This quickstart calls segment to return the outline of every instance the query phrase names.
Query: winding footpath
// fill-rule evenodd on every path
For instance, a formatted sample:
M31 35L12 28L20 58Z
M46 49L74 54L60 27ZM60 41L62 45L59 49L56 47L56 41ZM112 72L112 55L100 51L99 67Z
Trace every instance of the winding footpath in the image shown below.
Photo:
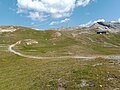
M69 58L74 58L78 59L76 58L81 59L93 59L100 58L109 59L120 60L120 55L112 55L104 56L106 55L102 56L62 56L50 57L36 56L26 55L16 51L13 49L15 46L21 43L21 41L16 42L15 44L9 45L8 50L9 52L14 53L14 54L19 56L28 58L41 59L56 59Z

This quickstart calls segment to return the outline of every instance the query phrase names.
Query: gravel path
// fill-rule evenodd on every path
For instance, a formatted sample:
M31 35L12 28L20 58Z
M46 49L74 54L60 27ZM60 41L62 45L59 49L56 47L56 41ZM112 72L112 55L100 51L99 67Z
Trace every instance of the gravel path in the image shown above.
M104 56L106 55L102 56L104 55L100 56L60 56L56 57L58 56L54 57L48 57L36 56L26 55L16 51L13 49L15 46L21 43L21 41L20 41L16 42L16 43L11 45L8 47L8 51L9 51L19 56L25 57L28 58L41 59L53 59L57 58L55 59L69 58L74 58L78 59L76 58L81 59L91 59L100 58L109 59L120 60L120 55L112 55Z

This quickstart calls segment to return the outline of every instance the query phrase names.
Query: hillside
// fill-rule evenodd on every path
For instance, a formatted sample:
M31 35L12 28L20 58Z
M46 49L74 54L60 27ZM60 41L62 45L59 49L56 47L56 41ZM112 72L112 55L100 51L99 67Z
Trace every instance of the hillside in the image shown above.
M22 42L18 45L16 45L15 49L22 53L30 54L31 55L50 56L69 56L67 55L73 56L77 55L77 56L81 55L79 56L99 55L119 55L120 53L120 32L115 33L114 33L112 29L115 28L117 28L115 31L116 32L116 30L119 31L118 28L117 26L113 25L110 27L109 28L113 27L112 28L111 30L107 29L104 29L107 31L107 34L102 34L104 35L95 34L100 30L99 27L101 26L103 29L104 26L107 27L108 26L103 25L103 26L100 25L97 22L96 24L92 26L92 30L90 26L90 30L82 28L81 29L73 30L65 30L60 31L54 30L48 30L42 31L34 30L29 28L19 27L12 27L13 29L14 30L9 32L10 29L11 30L12 30L10 26L10 28L7 32L3 32L4 30L1 32L0 41L1 44L8 44L8 45L16 43L17 41L21 41ZM26 43L34 41L39 42L36 44L32 43L28 45L28 44Z
M0 26L0 63L1 61L0 68L0 90L99 90L120 90L120 23L98 22L93 25L89 27L63 27L59 29L45 30L35 30L30 28L17 26ZM97 34L98 31L106 31L106 34Z

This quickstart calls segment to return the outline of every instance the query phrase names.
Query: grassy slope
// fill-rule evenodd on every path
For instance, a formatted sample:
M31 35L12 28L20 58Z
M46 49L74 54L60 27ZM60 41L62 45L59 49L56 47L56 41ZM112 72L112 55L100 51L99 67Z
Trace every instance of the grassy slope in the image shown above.
M77 90L81 88L81 89L94 90L112 90L116 88L120 88L120 76L119 66L117 63L117 61L100 59L92 60L87 60L89 61L77 59L64 59L58 60L60 59L46 60L37 60L19 57L12 54L8 54L8 52L0 52L0 54L2 54L0 61L1 62L0 67L0 89L3 90L58 90L58 88L60 88L68 90ZM87 86L81 86L82 80L86 80L87 82L86 81Z
M119 46L118 44L120 43L119 34L111 34L103 36L94 34L90 35L89 34L84 35L84 34L80 35L75 38L71 37L71 32L64 32L64 34L60 37L56 39L55 40L53 36L50 35L56 31L35 31L25 28L20 28L22 29L13 33L4 33L0 35L0 45L5 45L5 47L0 47L0 90L65 90L63 89L70 90L80 90L78 89L87 90L112 90L118 88L120 88L120 67L118 61L112 60L107 60L99 58L95 60L91 60L71 59L59 59L43 60L39 60L20 57L13 54L7 51L8 44L12 44L20 40L27 39L33 39L37 40L40 44L32 46L27 46L23 43L14 49L20 49L21 52L28 54L40 54L44 56L44 54L45 56L47 51L51 50L51 51L55 50L60 52L63 52L65 49L75 53L81 55L81 53L86 54L90 52L90 54L95 54L93 53L100 54L119 54L119 47L115 48L104 48L102 49L104 50L98 49L103 47L103 41L111 43ZM31 52L30 53L29 48L35 49L37 46L38 52ZM86 38L89 37L93 39L97 43L92 43L91 41ZM48 53L49 56L56 55L62 55L57 53L51 54ZM57 43L55 47L54 48L53 43ZM88 47L88 52L84 52ZM106 36L110 38L108 40ZM40 49L42 46L43 50ZM113 49L112 53L110 50L112 50ZM59 49L63 50L59 51ZM84 82L82 81L86 81L86 83ZM46 52L44 51L45 48Z
M89 33L85 34L79 34L77 33L83 32L82 30L70 31L63 31L59 33L62 33L62 36L58 37L55 37L54 34L58 31L53 30L45 31L36 31L28 29L21 29L23 30L19 30L13 34L17 38L13 38L17 40L9 39L13 41L10 42L26 39L33 39L39 42L39 44L33 45L27 45L24 43L20 44L16 49L21 52L27 54L33 55L50 56L58 56L75 55L103 55L120 54L120 35L119 33L117 34L110 33L105 35L97 35L94 30ZM70 34L74 33L78 34L76 37L74 37Z

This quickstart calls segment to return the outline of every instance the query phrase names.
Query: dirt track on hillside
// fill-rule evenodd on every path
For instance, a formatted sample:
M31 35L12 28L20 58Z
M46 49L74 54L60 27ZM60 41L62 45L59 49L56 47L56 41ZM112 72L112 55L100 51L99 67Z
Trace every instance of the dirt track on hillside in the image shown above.
M21 43L21 41L20 41L16 42L16 43L11 45L8 47L8 51L10 51L10 52L15 54L16 55L23 57L29 58L40 59L56 59L69 58L74 58L78 59L76 58L81 59L93 59L100 58L109 59L120 60L120 55L110 55L106 56L108 55L94 56L61 56L51 57L37 56L26 55L16 51L13 49L15 46Z

